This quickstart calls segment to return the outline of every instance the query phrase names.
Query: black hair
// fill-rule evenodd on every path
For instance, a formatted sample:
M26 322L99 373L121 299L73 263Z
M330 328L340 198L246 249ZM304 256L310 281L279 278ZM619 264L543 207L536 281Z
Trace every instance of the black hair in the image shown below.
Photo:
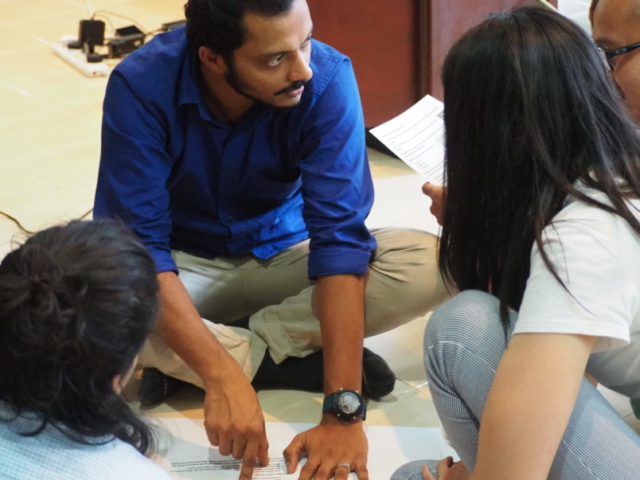
M493 293L501 299L501 319L506 325L508 308L519 309L530 270L530 254L535 241L547 267L564 287L543 248L542 231L562 208L568 194L586 203L621 216L640 235L640 225L624 200L630 196L640 197L640 143L633 123L624 109L601 56L590 38L573 22L550 10L534 7L524 8L494 14L465 34L446 57L442 75L445 94L446 172L447 189L439 261L440 270L447 282L460 290L477 289ZM590 198L573 186L577 180L606 194L611 205Z
M185 4L186 26L186 35L191 47L196 48L203 46L207 47L224 58L227 63L231 62L233 52L244 44L246 35L244 19L246 13L252 13L269 17L281 16L289 12L295 0L190 0Z
M114 221L78 221L40 231L5 257L0 266L0 398L16 416L27 415L35 417L37 427L25 435L38 435L50 424L79 443L94 444L104 443L117 438L132 445L144 454L153 448L153 438L149 428L113 389L114 377L127 373L156 321L159 305L155 264L145 248L124 225Z

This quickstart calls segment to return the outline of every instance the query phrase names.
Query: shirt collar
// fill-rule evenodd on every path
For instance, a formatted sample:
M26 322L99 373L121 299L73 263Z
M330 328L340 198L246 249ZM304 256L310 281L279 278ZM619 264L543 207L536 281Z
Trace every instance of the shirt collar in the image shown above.
M186 58L182 66L178 91L177 93L178 107L187 104L198 104L203 103L199 89L199 77L196 51L192 48L188 48Z
M201 93L201 81L199 71L199 60L195 49L188 47L186 57L180 73L180 80L177 93L177 103L178 109L184 105L197 105L200 115L204 120L212 122L221 126L227 125L215 117L208 108Z

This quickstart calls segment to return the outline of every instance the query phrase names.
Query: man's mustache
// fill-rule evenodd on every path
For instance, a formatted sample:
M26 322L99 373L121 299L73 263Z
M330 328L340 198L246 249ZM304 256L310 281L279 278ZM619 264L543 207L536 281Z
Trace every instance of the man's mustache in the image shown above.
M291 86L285 88L275 93L276 96L297 90L307 85L307 81L298 80L300 81L293 82Z

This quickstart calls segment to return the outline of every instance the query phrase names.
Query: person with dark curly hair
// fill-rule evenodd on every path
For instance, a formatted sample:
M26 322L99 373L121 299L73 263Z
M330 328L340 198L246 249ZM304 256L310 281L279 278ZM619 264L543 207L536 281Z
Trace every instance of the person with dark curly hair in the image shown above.
M0 266L0 477L14 479L163 479L171 477L144 455L152 452L154 441L150 429L131 409L119 393L132 371L136 357L156 321L159 309L158 288L154 262L144 247L125 226L114 221L74 222L40 231L5 257Z

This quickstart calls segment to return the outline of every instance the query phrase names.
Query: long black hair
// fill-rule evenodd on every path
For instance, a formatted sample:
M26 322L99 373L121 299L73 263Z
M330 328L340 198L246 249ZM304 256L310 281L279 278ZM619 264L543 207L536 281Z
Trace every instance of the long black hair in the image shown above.
M621 216L640 234L640 225L624 200L630 196L640 197L640 143L634 125L624 110L601 55L589 37L573 22L547 9L526 7L494 14L465 34L446 57L442 75L445 93L446 165L447 192L439 260L440 269L447 282L460 290L477 289L493 293L501 299L501 318L506 324L508 307L519 309L530 269L530 255L534 241L539 248L546 265L558 281L562 283L543 248L542 231L562 208L567 195ZM611 204L600 203L574 187L577 180L606 194Z
M117 438L131 444L143 454L153 448L153 438L148 426L138 418L114 389L114 377L127 373L156 320L159 306L155 264L147 252L126 227L114 221L87 222L76 221L39 232L6 256L0 265L0 399L18 416L25 414L36 419L36 427L26 435L39 435L49 424L80 443L97 444Z

